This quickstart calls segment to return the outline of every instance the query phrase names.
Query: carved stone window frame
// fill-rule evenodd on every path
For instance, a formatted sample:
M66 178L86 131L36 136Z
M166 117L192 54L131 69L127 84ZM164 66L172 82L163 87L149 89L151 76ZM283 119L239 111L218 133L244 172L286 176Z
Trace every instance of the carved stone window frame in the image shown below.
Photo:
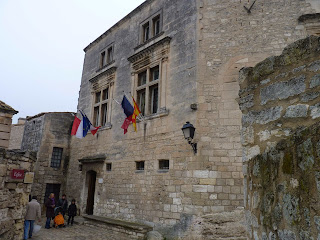
M159 66L158 97L158 111L154 114L150 114L148 107L148 100L149 96L146 93L146 112L145 117L146 119L158 116L167 115L168 111L166 107L166 92L169 66L168 68L169 59L170 45L171 37L165 37L153 44L141 50L127 59L131 62L131 92L136 100L137 99L138 81L138 77L139 73L147 70L147 80L149 77L150 69L156 66Z
M103 104L107 104L107 119L106 124L99 129L110 129L112 126L111 121L112 113L112 109L114 86L114 82L116 78L116 67L112 67L92 78L88 81L91 83L91 93L92 105L91 110L92 108L91 115L92 123L95 124L93 121L94 121L94 108L99 106L99 110L100 114L102 113L102 109L101 109ZM102 101L98 104L95 103L95 97L97 92L101 92L106 89L108 89L109 93L108 100ZM101 117L99 117L99 124L101 124Z

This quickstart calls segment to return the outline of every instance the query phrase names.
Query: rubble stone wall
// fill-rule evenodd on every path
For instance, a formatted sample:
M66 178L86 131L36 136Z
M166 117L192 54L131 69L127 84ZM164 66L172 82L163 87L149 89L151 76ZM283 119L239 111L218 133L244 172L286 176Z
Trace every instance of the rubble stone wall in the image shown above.
M242 136L244 171L244 202L246 210L247 227L250 239L318 239L320 213L319 202L320 193L319 182L319 156L320 78L320 37L311 36L305 39L300 40L288 46L280 56L270 57L259 63L255 67L242 69L240 75L239 105L242 112Z
M23 228L26 205L28 202L32 184L27 184L23 183L23 179L19 180L11 179L10 174L12 169L19 169L24 170L24 172L33 172L33 165L36 159L35 153L25 152L21 152L10 150L1 149L0 150L0 239L13 240L19 240L23 238Z

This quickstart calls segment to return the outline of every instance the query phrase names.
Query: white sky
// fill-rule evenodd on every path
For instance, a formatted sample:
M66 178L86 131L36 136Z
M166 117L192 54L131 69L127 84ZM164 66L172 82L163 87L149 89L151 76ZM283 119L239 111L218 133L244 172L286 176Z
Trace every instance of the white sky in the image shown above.
M76 111L84 54L83 49L91 42L144 1L144 0L52 0L0 0L0 99L20 112L14 116L13 124L20 117L32 116L41 112L60 111Z

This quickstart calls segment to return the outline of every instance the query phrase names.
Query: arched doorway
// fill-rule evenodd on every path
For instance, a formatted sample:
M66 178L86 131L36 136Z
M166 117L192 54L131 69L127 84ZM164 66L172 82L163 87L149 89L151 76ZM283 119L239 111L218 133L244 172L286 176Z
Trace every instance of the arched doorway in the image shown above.
M94 197L95 193L96 177L97 173L94 171L88 171L87 174L88 193L87 197L86 214L91 215L93 215L94 205Z

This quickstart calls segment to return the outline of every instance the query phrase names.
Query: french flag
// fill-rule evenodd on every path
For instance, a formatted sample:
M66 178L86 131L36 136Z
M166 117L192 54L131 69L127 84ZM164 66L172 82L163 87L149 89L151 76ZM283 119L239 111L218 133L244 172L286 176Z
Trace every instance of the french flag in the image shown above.
M85 137L89 131L89 129L94 136L100 127L94 127L89 120L86 115L84 115L81 111L82 119L81 121L76 115L75 117L72 128L71 135L73 135L80 139Z

